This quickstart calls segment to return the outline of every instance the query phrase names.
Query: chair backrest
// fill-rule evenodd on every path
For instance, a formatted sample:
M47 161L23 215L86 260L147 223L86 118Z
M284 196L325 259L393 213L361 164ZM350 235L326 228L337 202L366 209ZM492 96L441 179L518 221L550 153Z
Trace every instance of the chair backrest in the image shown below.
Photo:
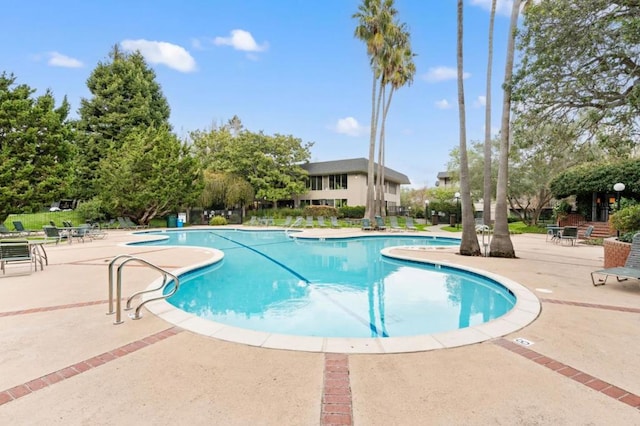
M21 221L13 221L14 229L15 227L16 231L22 232L26 231Z
M592 233L594 229L594 227L595 226L591 225L590 226L589 225L585 231L584 237L586 238L590 238Z
M286 226L290 225L292 221L292 217L291 216L287 216L285 220L284 226Z
M640 232L634 235L632 240L632 244L630 252L625 263L625 267L629 268L640 269Z
M53 226L49 226L45 225L43 228L46 237L51 238L58 238L60 237L60 233L58 228Z
M330 219L331 224L335 227L339 227L339 222L338 224L337 217L335 216L331 216Z
M362 221L362 228L365 229L370 229L371 227L370 219L368 218L363 218Z
M398 227L397 217L395 216L389 216L389 220L392 227Z
M31 252L30 247L28 241L24 240L17 241L4 241L0 242L0 260L5 261L12 261L31 260Z
M577 238L578 232L578 231L577 227L569 226L563 228L562 233L562 237L565 238Z
M384 228L385 226L384 220L383 220L381 216L376 215L375 218L377 224L379 228Z
M405 219L405 223L408 228L412 228L416 226L414 224L413 222L413 218L409 216L408 215Z
M319 216L318 215L317 220L320 225L324 225L324 216Z
M306 219L307 225L313 225L313 216L307 216Z

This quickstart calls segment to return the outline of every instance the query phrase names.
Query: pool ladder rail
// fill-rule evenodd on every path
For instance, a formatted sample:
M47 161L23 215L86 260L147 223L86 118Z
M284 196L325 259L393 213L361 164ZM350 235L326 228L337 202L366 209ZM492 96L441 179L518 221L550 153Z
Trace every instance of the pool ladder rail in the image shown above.
M131 304L134 298L143 294L157 291L165 288L169 281L168 278L172 278L174 285L173 289L168 293L163 295L145 300L135 308L135 312L128 315L132 319L137 320L142 317L140 313L142 307L149 302L159 300L167 299L177 292L179 285L179 278L175 275L141 258L130 255L124 254L113 258L109 264L108 272L109 276L108 288L109 296L109 308L107 315L117 314L113 324L116 325L123 323L121 316L122 306L121 308L122 294L122 270L124 266L131 262L137 262L161 273L163 277L161 285L156 288L139 291L131 295L127 300L125 310L132 310ZM117 272L115 303L115 311L114 308L114 284L113 273L117 260L125 259L118 265Z

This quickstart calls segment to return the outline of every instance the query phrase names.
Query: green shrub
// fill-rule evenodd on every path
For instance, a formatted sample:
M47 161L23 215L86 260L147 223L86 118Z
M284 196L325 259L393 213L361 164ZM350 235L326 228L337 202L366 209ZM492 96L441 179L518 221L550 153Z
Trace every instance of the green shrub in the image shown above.
M315 217L322 216L328 217L333 216L338 216L338 211L335 207L329 206L306 206L303 211L302 216L311 216Z
M360 218L364 217L365 207L363 206L343 206L338 209L339 213L339 217L352 218Z
M640 230L636 230L638 231L625 232L627 233L620 234L620 235L618 238L619 241L623 242L632 243L633 237L636 233L640 232Z
M96 198L85 202L80 203L76 209L76 211L83 220L84 221L89 221L96 222L103 221L106 216L103 206L100 200Z
M216 226L223 225L227 225L227 220L222 216L214 216L210 219L209 224L209 225Z
M640 230L640 205L634 205L624 208L623 208L611 216L610 220L613 228L617 230L621 233L625 233Z

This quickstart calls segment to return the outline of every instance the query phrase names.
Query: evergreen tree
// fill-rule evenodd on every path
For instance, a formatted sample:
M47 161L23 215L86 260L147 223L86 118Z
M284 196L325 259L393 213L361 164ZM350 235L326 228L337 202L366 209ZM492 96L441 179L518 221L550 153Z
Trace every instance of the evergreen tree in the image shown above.
M78 154L76 169L76 186L79 198L88 199L96 195L95 179L98 173L98 165L110 149L127 149L124 143L131 132L148 127L170 127L169 122L170 108L160 86L155 80L155 72L147 64L139 52L129 54L121 51L116 44L111 51L107 62L99 62L86 82L92 96L88 99L82 99L79 111L80 118L77 124L78 134L77 140Z
M65 97L60 106L56 108L53 94L49 91L39 97L33 97L35 90L24 84L16 85L16 78L3 72L0 77L0 224L11 213L38 211L44 204L48 204L67 195L69 170L69 162L72 156L72 132L68 119L69 105Z

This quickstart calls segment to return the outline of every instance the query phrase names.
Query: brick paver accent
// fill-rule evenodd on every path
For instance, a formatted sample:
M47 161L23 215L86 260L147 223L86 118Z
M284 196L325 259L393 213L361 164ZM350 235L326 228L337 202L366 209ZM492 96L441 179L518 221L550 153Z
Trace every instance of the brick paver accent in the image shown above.
M324 426L343 425L353 425L352 403L349 374L348 359L348 355L344 354L335 354L325 353L324 382L320 425Z
M593 308L607 310L617 311L621 312L640 313L640 308L623 307L619 306L588 303L567 301L562 300L552 299L540 298L540 301L547 303L568 305L575 306Z
M621 402L631 406L640 410L640 396L634 394L630 392L596 378L586 373L558 361L554 360L528 348L503 338L500 338L493 341L493 343L515 353L546 367L558 373L593 389Z
M140 340L128 344L88 359L17 386L0 392L0 406L4 404L59 382L70 378L94 368L127 355L152 344L160 341L179 333L184 330L176 327L171 327Z

